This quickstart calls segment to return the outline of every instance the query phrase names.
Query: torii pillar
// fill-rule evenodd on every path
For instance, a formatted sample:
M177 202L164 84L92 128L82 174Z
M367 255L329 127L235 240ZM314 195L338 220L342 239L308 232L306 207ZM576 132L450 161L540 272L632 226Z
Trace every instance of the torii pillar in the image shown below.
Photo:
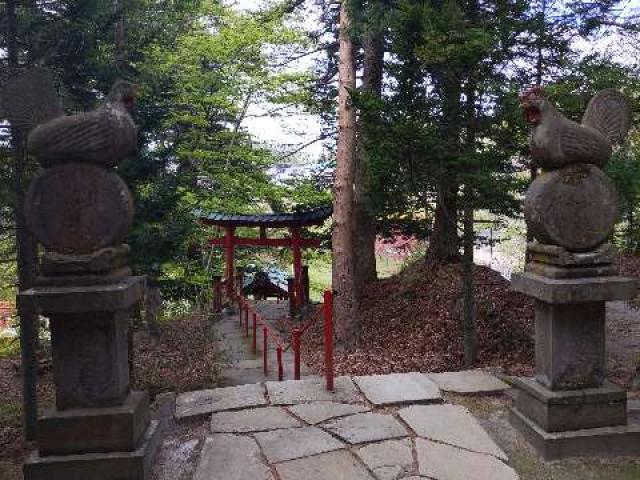
M230 226L225 228L224 247L225 245L225 260L226 264L225 271L227 297L232 298L234 291L234 256L235 234L235 227Z

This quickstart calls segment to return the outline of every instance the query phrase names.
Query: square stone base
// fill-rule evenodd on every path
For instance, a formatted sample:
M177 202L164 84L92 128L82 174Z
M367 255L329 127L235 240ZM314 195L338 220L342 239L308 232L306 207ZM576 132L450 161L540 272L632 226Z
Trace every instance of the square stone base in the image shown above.
M40 456L37 452L33 452L26 460L23 468L25 480L148 480L161 439L161 434L158 421L152 421L144 435L140 444L135 451L127 452L95 453L76 455ZM94 434L100 435L101 431Z
M514 273L511 278L511 288L534 298L550 304L576 304L574 303L626 300L634 298L637 294L640 282L635 279L617 276L603 276L580 278L568 278L560 279L547 277L529 272Z
M53 409L46 410L38 421L38 440L39 453L43 456L111 452L134 451L150 422L149 405L149 395L145 392L131 392L122 406L92 409L73 409L60 411Z
M545 460L554 460L571 457L588 456L614 457L619 456L635 456L640 455L640 424L633 424L611 427L606 427L550 433L543 430L514 407L510 409L511 424L516 428Z
M515 392L515 400L514 405L517 410L546 432L558 432L624 425L627 423L626 392L618 387L607 382L602 387L579 390L561 391L551 391L532 378L516 378L514 382Z

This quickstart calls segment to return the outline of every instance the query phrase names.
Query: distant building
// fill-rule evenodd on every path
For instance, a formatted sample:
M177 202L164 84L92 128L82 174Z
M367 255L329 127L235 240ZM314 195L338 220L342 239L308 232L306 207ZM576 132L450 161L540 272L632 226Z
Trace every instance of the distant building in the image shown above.
M10 324L12 320L15 315L15 307L12 303L8 302L4 302L0 301L0 329L7 328Z

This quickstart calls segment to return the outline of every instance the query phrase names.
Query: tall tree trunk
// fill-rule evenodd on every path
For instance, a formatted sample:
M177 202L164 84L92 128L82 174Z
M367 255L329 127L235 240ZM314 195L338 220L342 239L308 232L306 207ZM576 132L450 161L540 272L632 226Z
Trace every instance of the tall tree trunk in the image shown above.
M464 346L465 366L470 367L475 364L477 347L475 320L475 304L474 297L475 293L473 276L474 254L474 227L473 195L471 185L465 185L465 202L463 219L463 273L462 277L463 283L463 338Z
M355 216L356 234L355 266L358 289L361 295L363 286L377 279L375 248L376 236L376 220L373 209L368 183L370 155L369 149L371 143L367 130L376 119L369 115L360 115L358 130L358 139L355 176ZM382 25L369 25L364 35L364 53L362 90L368 94L379 98L382 93L384 45L384 31ZM382 2L378 0L374 4L374 8L380 8Z
M26 227L24 204L27 178L25 171L26 158L24 145L25 137L21 129L12 126L11 130L12 142L12 153L14 170L16 242L17 256L18 290L23 291L33 287L35 283L36 253L36 245L34 239ZM37 416L37 359L36 355L38 331L37 326L37 317L34 312L26 309L18 304L18 315L20 319L20 333L22 376L23 382L23 419L25 439L29 441L34 440L36 436ZM6 5L7 51L9 68L14 74L19 64L17 31L16 0L7 0Z
M351 348L357 344L359 333L358 302L358 293L355 283L354 252L354 188L356 141L356 115L351 103L350 94L355 88L355 52L350 30L351 22L346 1L342 1L340 13L339 52L338 137L335 179L333 227L332 237L333 259L333 268L332 272L333 288L337 293L334 305L334 317L336 324L338 346L343 349Z
M474 242L475 238L474 227L474 193L471 182L466 180L464 190L463 237L463 288L464 294L463 329L465 366L470 367L475 364L477 355L477 340L475 316L475 293L473 273L474 259ZM466 141L465 149L470 156L475 153L476 133L476 81L470 77L465 87L466 107Z
M458 201L457 197L459 188L457 181L443 180L439 186L434 217L433 230L429 240L429 246L427 256L427 260L428 264L433 266L442 264L455 263L460 260L459 247L459 236L457 230L458 208Z
M439 172L440 176L432 234L429 240L429 247L427 255L427 264L434 267L441 264L460 262L460 241L458 233L458 202L459 180L456 175L455 169L448 169L445 163ZM461 154L460 139L462 127L462 111L460 102L461 92L461 81L454 72L446 72L436 76L443 102L443 115L441 131L441 136L444 143L447 158L455 158Z

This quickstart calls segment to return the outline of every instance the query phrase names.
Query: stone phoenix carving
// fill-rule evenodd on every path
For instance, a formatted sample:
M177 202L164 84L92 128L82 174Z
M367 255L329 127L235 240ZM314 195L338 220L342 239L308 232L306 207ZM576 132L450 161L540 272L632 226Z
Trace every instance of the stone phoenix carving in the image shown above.
M531 150L534 161L545 170L554 169L577 163L589 163L598 166L603 166L611 156L612 145L623 140L629 130L631 117L631 105L626 97L614 89L603 90L593 97L589 103L580 125L562 115L545 95L541 87L536 86L528 90L519 98L527 120L533 127L531 138Z
M592 250L603 244L611 235L618 216L617 196L613 184L600 169L610 158L613 145L624 139L630 127L631 109L628 99L615 89L606 89L595 95L589 103L581 124L569 120L558 111L550 100L545 97L541 87L533 87L519 97L526 117L533 126L530 143L533 161L545 171L530 186L525 202L525 218L531 232L536 239L544 244L557 245L571 252L583 252Z
M131 193L122 179L111 169L125 157L137 152L137 129L129 113L134 104L137 86L122 80L116 82L102 104L96 110L66 116L59 105L54 81L51 72L42 68L33 68L11 76L2 95L2 110L11 125L22 130L27 136L27 148L44 167L32 184L27 194L25 206L27 224L37 240L47 249L41 262L48 266L38 281L41 285L59 285L71 282L100 284L118 281L131 273L120 255L126 255L128 249L120 247L125 240L132 224L134 210ZM101 271L96 270L96 262L91 259L103 258ZM118 253L118 255L103 255L101 251ZM73 272L69 272L69 265L74 265Z
M28 150L35 155L44 167L57 164L76 161L95 164L105 167L115 166L122 158L137 153L137 129L128 111L133 108L138 87L126 81L120 80L114 84L102 105L92 111L66 116L58 104L57 96L51 74L45 69L35 68L20 75L9 82L3 96L3 109L10 123L30 131L27 143Z

